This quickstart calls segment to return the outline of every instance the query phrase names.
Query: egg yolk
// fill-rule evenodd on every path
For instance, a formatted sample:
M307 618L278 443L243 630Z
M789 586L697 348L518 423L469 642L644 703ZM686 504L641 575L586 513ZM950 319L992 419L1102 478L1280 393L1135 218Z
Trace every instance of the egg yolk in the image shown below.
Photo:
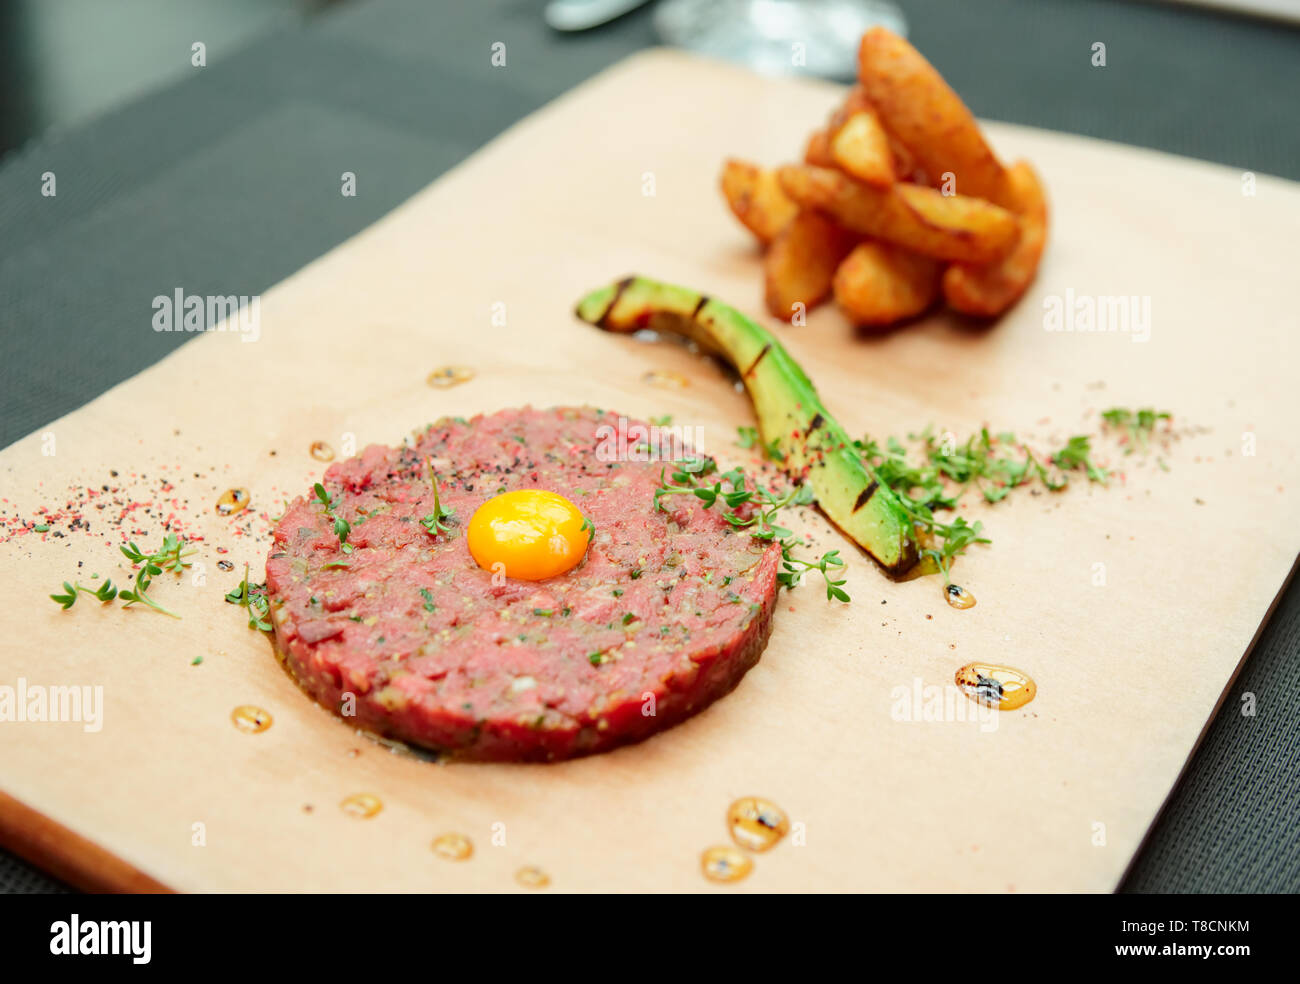
M467 540L470 553L481 568L492 571L498 563L503 565L505 576L517 579L535 581L557 576L576 566L585 555L593 530L581 511L570 501L559 494L539 489L523 489L497 495L483 503L474 513L467 527Z

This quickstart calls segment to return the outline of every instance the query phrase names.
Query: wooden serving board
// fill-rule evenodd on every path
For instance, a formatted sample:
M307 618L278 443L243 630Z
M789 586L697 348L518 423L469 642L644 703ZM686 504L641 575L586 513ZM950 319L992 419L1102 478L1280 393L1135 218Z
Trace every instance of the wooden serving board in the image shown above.
M1156 456L1124 458L1107 438L1098 447L1123 480L971 508L995 542L959 563L958 578L980 601L968 612L947 607L933 578L894 584L852 552L849 606L829 605L814 583L783 596L767 654L734 693L687 723L636 747L560 765L443 765L388 751L306 699L224 596L249 562L260 579L268 521L323 472L310 444L393 443L430 419L513 405L594 404L642 417L671 414L728 465L754 461L733 444L736 427L754 422L746 399L716 366L680 347L606 336L570 316L580 293L631 271L691 285L761 315L757 254L718 197L715 175L728 154L770 163L792 160L841 92L825 83L759 79L733 68L657 51L624 62L518 126L385 219L268 292L258 342L213 333L0 454L7 539L0 547L0 686L102 686L103 723L0 722L0 829L6 839L85 884L215 891L520 891L514 871L540 865L556 890L1112 890L1171 789L1292 568L1299 545L1300 454L1293 369L1300 355L1291 287L1300 190L1264 176L1248 198L1240 172L1101 142L995 124L987 129L1001 155L1033 159L1052 195L1053 229L1042 273L1026 300L986 331L938 315L883 338L857 338L833 308L818 309L803 328L775 325L850 433L886 436L924 428L1013 430L1045 449L1098 428L1097 411L1113 405L1170 409L1180 436ZM67 613L45 599L64 579L130 575L116 549L126 536L154 546L167 513L202 543L185 579L159 578L153 593L183 619L83 599ZM1039 696L989 729L969 720L904 720L913 688L942 687L970 660L1012 664L1033 674ZM723 813L735 797L763 794L786 809L798 828L738 884L718 887L700 876L700 851L727 842ZM1150 334L1045 332L1044 298L1067 293L1150 298ZM476 852L459 864L435 857L429 842L444 831L469 835ZM247 703L269 710L275 723L260 735L236 730L230 712ZM451 389L430 388L427 373L446 364L473 367L477 378ZM221 519L213 503L231 485L251 490L252 511ZM384 809L369 820L346 815L339 802L355 792L377 795ZM824 548L846 545L813 515L801 522ZM685 388L658 388L642 379L651 368L685 376ZM50 532L14 534L13 516L50 523ZM119 500L160 503L125 520ZM90 532L68 528L74 510L91 522Z

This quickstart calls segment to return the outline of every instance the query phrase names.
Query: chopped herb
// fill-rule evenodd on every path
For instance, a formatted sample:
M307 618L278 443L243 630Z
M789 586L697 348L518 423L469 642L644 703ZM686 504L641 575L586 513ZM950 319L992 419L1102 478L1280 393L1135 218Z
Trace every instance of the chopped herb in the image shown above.
M671 425L673 418L671 414L666 414L658 417L653 416L649 418L649 422L654 426L665 427Z
M1158 412L1151 408L1142 408L1135 411L1116 407L1102 412L1101 416L1106 425L1114 429L1123 431L1128 438L1125 454L1131 454L1136 450L1146 453L1150 438L1157 424L1161 421L1172 420L1172 415L1168 412Z
M50 527L47 523L33 526L33 531L43 533L49 531Z
M244 577L240 585L225 596L225 601L248 609L248 628L263 631L272 631L272 625L269 619L269 602L266 596L266 585L249 583L249 565L246 564Z
M638 617L633 613L629 612L624 615L622 619L622 625L628 625Z
M554 610L538 608L534 608L532 613L536 616L541 617L550 617L554 615Z
M431 613L436 610L436 606L433 601L433 597L428 589L423 587L418 590L424 600L423 607L425 611Z
M1063 471L1083 468L1090 480L1105 485L1108 477L1105 471L1096 467L1091 460L1090 439L1084 435L1070 437L1066 446L1053 456L1053 463Z
M784 455L781 451L779 439L775 438L765 444L761 443L758 430L754 427L741 426L737 428L738 434L737 445L743 449L749 449L758 446L768 459L776 461L784 461Z
M624 593L623 589L616 588L612 590L612 595L615 597L621 597Z
M1037 480L1050 491L1059 491L1068 486L1068 472L1082 470L1091 481L1107 484L1108 474L1092 462L1089 437L1080 435L1070 438L1065 447L1048 457L1050 468L1009 432L992 435L986 427L960 444L949 434L939 437L928 427L922 434L908 436L921 444L922 463L916 464L898 438L890 437L883 446L869 439L854 443L883 484L890 486L914 524L914 541L922 557L931 559L947 578L952 560L974 543L988 543L979 523L971 524L959 516L951 523L942 522L935 513L954 510L966 489L974 486L989 504L1004 500L1013 489Z
M665 470L661 470L660 485L653 494L657 508L663 509L662 497L677 494L690 494L699 499L707 510L721 501L724 505L722 516L733 528L749 530L751 536L763 542L780 542L786 571L780 582L787 587L797 586L806 570L818 569L826 580L828 599L846 602L851 599L842 588L844 580L832 581L827 569L845 565L837 551L832 551L815 562L802 561L794 556L797 542L792 531L775 523L774 519L781 510L791 505L807 506L814 502L814 494L810 484L793 485L781 494L760 486L748 490L743 472L737 469L720 474L712 485L700 485L696 482L717 470L709 459L694 459L674 473L670 483L665 477ZM747 516L735 511L742 506L751 506Z

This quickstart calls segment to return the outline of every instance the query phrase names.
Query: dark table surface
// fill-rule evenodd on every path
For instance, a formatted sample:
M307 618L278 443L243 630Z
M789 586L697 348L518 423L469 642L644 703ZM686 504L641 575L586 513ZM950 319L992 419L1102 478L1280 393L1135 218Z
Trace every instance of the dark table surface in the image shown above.
M587 35L558 35L543 27L540 3L521 0L432 3L425 0L376 0L345 5L307 22L286 22L252 41L208 51L208 65L93 121L27 144L0 164L0 447L89 400L161 358L186 336L145 330L153 297L182 285L190 294L257 295L380 217L508 126L605 66L656 41L647 9ZM1187 8L1109 0L897 0L909 19L912 39L983 117L1107 138L1295 179L1300 178L1300 31L1282 25ZM1138 892L1296 892L1300 881L1300 584L1286 592L1124 884ZM0 892L52 891L60 885L0 851ZM337 195L338 174L346 169L365 176L362 194L348 200ZM498 40L508 44L508 70L489 68L489 47ZM1107 44L1107 67L1092 68L1088 55L1095 40ZM57 174L57 197L40 196L41 174ZM1238 712L1245 693L1257 697L1254 717ZM667 106L657 125L673 136Z

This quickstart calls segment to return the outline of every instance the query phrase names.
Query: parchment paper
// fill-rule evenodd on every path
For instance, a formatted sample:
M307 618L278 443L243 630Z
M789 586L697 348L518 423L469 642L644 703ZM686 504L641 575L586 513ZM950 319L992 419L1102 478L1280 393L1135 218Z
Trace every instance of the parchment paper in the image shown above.
M851 606L828 605L815 582L783 596L767 653L734 693L681 727L616 753L554 766L437 765L384 749L310 702L278 665L267 642L224 598L249 562L260 580L268 521L323 471L308 446L391 443L431 419L516 405L592 404L701 429L706 449L731 465L755 460L733 444L736 426L754 423L747 400L717 367L682 348L609 337L573 319L570 308L585 290L633 271L691 285L761 315L758 255L715 191L723 157L792 161L840 92L822 83L760 79L737 70L656 51L629 60L527 120L385 219L265 295L258 342L215 332L0 454L7 541L0 544L0 685L102 686L103 724L0 722L0 788L171 887L184 890L517 890L516 869L537 864L552 877L551 890L1112 890L1160 807L1297 558L1294 243L1300 200L1295 185L1262 176L1248 197L1241 172L1075 137L989 124L1001 156L1032 158L1049 187L1054 223L1040 279L1012 314L985 331L940 314L882 338L857 338L832 306L813 312L806 327L776 326L849 432L883 437L924 428L1013 430L1049 451L1072 434L1098 432L1097 411L1113 405L1173 410L1178 439L1143 459L1100 440L1100 455L1123 480L970 508L995 542L960 562L955 577L979 599L969 612L947 607L933 578L895 585L849 549ZM115 528L91 502L89 534L52 519L50 532L14 535L14 522L105 484L156 500L202 543L184 580L158 577L153 593L183 619L82 599L66 614L45 598L63 579L130 575L116 548L125 535L152 547L163 533L155 514ZM915 709L898 694L950 684L956 667L974 659L1014 665L1033 674L1039 696L989 730L977 720L899 720ZM735 797L766 795L788 811L797 828L739 884L717 887L700 876L699 852L727 840L723 814ZM1151 334L1046 332L1044 297L1075 294L1149 297ZM449 863L429 850L434 836L454 830L475 841L471 860ZM236 731L229 714L242 703L266 708L275 724L261 735ZM452 389L431 389L425 375L448 363L475 368L476 379ZM221 519L212 506L229 486L251 490L252 512ZM367 791L385 804L371 820L346 816L338 802ZM690 385L666 390L642 381L647 369L681 373ZM846 545L815 515L800 523L826 548ZM152 331L148 297L132 330Z

